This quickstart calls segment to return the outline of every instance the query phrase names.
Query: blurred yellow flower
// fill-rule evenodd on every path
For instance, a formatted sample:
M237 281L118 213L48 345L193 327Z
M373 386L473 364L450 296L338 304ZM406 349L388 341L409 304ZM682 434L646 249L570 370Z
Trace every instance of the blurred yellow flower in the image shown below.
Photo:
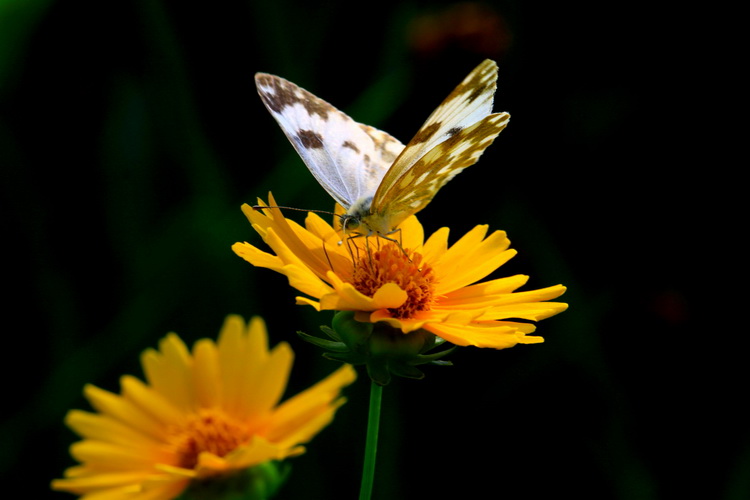
M449 228L440 228L425 241L422 226L414 216L408 218L392 236L398 243L383 238L346 236L313 213L308 214L304 228L283 216L279 208L269 208L259 199L262 211L244 204L242 209L254 228L276 254L267 253L246 242L233 245L234 252L255 266L265 267L286 275L290 285L309 297L297 297L297 303L310 305L319 310L354 311L357 321L374 323L383 322L405 333L424 329L456 345L501 348L511 347L518 343L536 343L544 341L540 336L526 336L535 330L534 324L517 320L537 321L564 311L568 304L546 301L559 297L566 289L561 285L521 292L514 291L527 282L528 276L518 275L478 283L516 254L504 232L496 231L487 236L487 225L476 226L452 245L448 245ZM274 206L276 201L269 194L269 205Z
M173 333L162 339L158 350L148 349L141 357L146 383L128 374L121 378L121 394L115 394L88 384L83 392L97 412L71 410L65 423L84 439L71 445L71 455L82 464L66 469L65 478L52 481L52 488L81 495L83 499L167 500L178 496L195 480L221 477L275 460L282 460L305 452L303 445L331 421L336 410L346 400L339 395L342 388L354 381L356 374L351 365L345 365L317 384L280 404L293 361L293 351L284 341L269 351L265 325L260 318L254 318L246 325L242 317L231 315L226 318L217 342L204 338L196 342L191 353L179 337Z

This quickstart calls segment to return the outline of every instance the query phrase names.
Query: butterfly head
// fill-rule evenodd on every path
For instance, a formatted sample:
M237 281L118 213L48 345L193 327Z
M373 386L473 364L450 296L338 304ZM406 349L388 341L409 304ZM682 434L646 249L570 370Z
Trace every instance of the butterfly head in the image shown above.
M347 213L339 216L339 220L343 231L346 235L358 231L362 225L361 217Z
M370 213L370 209L372 200L372 196L366 196L358 199L349 207L346 213L340 216L341 227L346 235L353 232L360 232L364 225L366 230L365 235L372 232L372 228L369 228L365 222Z

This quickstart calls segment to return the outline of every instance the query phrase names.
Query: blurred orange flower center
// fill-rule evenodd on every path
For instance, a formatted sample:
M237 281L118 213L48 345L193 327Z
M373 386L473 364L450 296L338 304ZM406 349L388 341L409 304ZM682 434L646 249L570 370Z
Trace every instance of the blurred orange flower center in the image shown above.
M252 436L248 428L231 419L220 411L204 409L190 418L184 426L175 432L174 441L178 457L178 466L188 469L194 469L197 464L200 453L209 452L217 456L222 457L250 440Z
M433 301L434 274L433 269L427 264L422 262L422 255L418 253L411 253L411 258L407 257L407 253L394 243L387 243L383 247L360 258L354 270L352 283L357 290L363 294L372 297L379 288L387 283L394 283L407 293L407 299L399 308L388 309L394 317L402 319L411 318L419 311L429 310Z

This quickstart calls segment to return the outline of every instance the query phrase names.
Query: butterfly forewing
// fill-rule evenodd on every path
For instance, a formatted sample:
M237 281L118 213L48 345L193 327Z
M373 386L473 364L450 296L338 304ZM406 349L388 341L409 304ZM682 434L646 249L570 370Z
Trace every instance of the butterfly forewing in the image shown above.
M384 175L404 146L397 140L385 132L357 122L325 101L284 79L270 74L258 73L255 77L258 92L265 105L276 120L315 178L338 203L348 209L360 197L373 196Z
M474 164L483 152L506 126L510 115L506 113L496 113L488 116L473 125L458 131L451 137L436 146L418 160L388 191L388 199L380 213L377 208L373 207L373 213L384 220L386 227L394 228L409 216L419 211L429 203L440 188L465 168Z
M422 158L438 145L457 136L466 138L466 134L458 134L489 116L492 110L497 78L497 64L491 60L485 60L466 77L433 112L411 141L407 145L386 174L377 190L372 205L372 211L380 213L389 210L391 203L397 202L397 193L403 193L405 188L415 181L410 169ZM456 166L456 171L436 187L438 188L470 163L460 167ZM480 150L473 161L481 154ZM449 163L441 167L450 167ZM432 195L421 207L428 202Z

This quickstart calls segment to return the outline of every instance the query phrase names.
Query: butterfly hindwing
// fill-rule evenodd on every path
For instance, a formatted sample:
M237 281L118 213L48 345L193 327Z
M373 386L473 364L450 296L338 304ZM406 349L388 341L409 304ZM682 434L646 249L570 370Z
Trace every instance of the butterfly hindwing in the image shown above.
M386 172L403 148L400 142L385 132L357 122L325 101L284 79L270 74L258 73L255 77L258 92L266 107L276 120L315 178L338 203L348 209L360 197L373 195Z

